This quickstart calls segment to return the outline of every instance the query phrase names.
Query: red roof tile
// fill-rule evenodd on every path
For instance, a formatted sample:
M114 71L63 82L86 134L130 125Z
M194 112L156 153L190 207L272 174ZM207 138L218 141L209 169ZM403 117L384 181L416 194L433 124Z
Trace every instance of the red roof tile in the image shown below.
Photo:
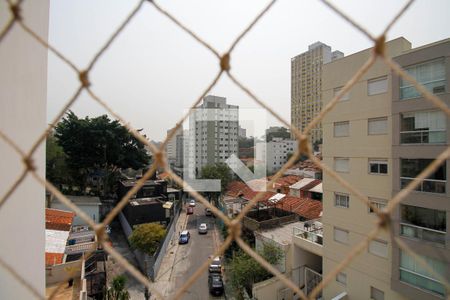
M46 229L60 230L65 231L69 231L71 227L75 213L73 212L47 208L46 211L46 218L45 216L46 224Z
M274 184L274 188L277 187L288 187L293 184L297 182L303 178L303 177L298 176L294 175L289 175L280 178L276 180ZM268 177L268 181L269 180L273 177Z
M321 201L311 199L307 198L301 198L293 196L288 195L282 199L274 205L278 208L295 213L307 219L315 219L319 218L323 208Z
M45 264L48 265L60 264L62 263L64 254L62 253L50 253L46 252L45 255Z

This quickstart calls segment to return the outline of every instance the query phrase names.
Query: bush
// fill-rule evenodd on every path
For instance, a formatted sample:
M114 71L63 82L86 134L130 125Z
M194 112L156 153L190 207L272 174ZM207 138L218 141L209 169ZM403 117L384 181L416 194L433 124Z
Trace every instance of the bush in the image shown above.
M161 241L164 237L166 233L165 229L162 225L155 223L147 223L135 226L131 235L129 239L131 247L135 249L138 249L147 254L151 256L155 253Z

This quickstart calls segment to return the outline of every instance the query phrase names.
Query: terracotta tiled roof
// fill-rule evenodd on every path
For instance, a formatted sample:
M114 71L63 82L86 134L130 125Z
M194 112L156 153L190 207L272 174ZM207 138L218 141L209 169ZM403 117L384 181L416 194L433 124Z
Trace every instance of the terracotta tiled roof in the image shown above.
M46 224L46 229L60 230L65 231L69 231L71 227L75 213L73 212L61 210L47 208L46 211L46 218L45 216Z
M63 260L64 253L50 253L46 252L45 255L45 264L48 265L61 264Z
M302 179L302 177L294 175L289 175L280 178L276 180L274 184L274 188L279 187L288 187L293 184L297 182ZM269 180L273 177L268 177L268 181Z
M227 196L234 197L240 197L244 199L249 201L255 197L258 193L259 192L253 190L244 183L240 181L232 181L228 186L226 193ZM272 192L266 191L268 192L264 192L264 194L260 200L258 201L262 202L266 201L276 193Z
M244 190L248 188L248 186L244 183L240 181L231 181L227 187L226 194L226 195L232 197L238 197L242 195L243 195Z
M288 195L276 204L276 207L281 209L295 213L307 219L315 219L319 218L323 208L322 206L322 202L320 201L307 198L301 198L293 196Z

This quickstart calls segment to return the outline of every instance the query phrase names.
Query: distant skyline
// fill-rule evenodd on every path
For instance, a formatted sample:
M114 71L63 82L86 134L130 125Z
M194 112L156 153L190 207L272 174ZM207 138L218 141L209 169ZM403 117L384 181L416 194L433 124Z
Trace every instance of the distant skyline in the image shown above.
M173 127L185 110L196 100L211 81L219 69L217 59L206 49L180 29L147 2L141 10L101 58L94 68L90 77L92 89L116 111L136 128L144 128L144 132L151 140L160 141L165 138L167 130ZM290 118L290 59L307 50L310 44L320 41L348 55L372 46L371 41L319 1L278 1L234 50L231 57L231 72L265 102L289 122ZM75 63L82 70L98 50L136 4L137 1L76 0L51 1L50 16L49 42ZM221 53L227 50L231 43L262 9L269 2L251 1L183 1L179 0L159 4ZM423 0L414 3L388 34L388 40L402 36L409 40L414 48L450 37L450 1L440 0L431 2ZM406 1L384 1L332 1L339 7L375 35L381 32ZM78 84L76 74L50 52L48 72L48 120L53 119L75 90ZM260 108L224 75L210 94L226 97L228 103L237 105L241 108ZM107 113L84 92L71 109L80 117L101 115ZM278 125L271 116L267 126Z

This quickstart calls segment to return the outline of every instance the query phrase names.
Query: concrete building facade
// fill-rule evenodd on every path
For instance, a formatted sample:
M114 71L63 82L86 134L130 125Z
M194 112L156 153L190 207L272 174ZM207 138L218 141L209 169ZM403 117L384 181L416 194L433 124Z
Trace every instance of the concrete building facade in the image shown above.
M341 51L332 51L330 46L320 42L316 42L308 47L308 51L291 58L291 123L297 128L303 131L306 127L322 109L322 69L323 65L334 60L345 56ZM312 142L314 142L322 140L322 127L319 125L312 130L310 137Z
M179 144L177 141L178 136L179 136L183 134L183 129L181 126L169 140L166 146L167 158L171 163L175 163L175 162L177 158L177 148ZM174 129L175 131L175 127L168 130L167 131L167 137Z
M278 170L287 162L288 158L287 153L294 153L297 149L298 145L297 141L293 140L284 140L281 138L273 138L272 141L265 143L266 142L256 144L256 157L266 157L266 163L267 171L270 173L276 172Z
M202 104L195 109L192 113L189 120L189 130L188 153L186 153L189 158L189 170L195 170L197 176L200 175L201 170L204 166L226 161L232 154L238 155L239 114L239 107L236 105L227 104L226 98L212 95L207 95L203 100Z
M405 186L442 152L448 147L450 120L444 113L428 101L407 82L393 74L392 113L392 195L396 194ZM447 180L449 173L447 160L413 192L408 195L396 209L393 218L399 221L394 223L394 234L411 248L439 274L444 278L450 278L450 220L450 187ZM450 67L450 39L427 45L407 52L393 59L431 92L437 96L449 106L450 104L449 81ZM443 285L436 276L417 263L416 259L393 244L391 286L393 290L409 298L422 299L441 299L448 296Z
M323 119L323 162L332 168L344 179L362 193L378 208L383 208L392 194L393 165L391 144L392 138L392 113L391 109L392 89L391 71L383 62L377 61L368 71ZM326 173L323 173L323 215L322 219L324 231L323 270L325 275L333 270L348 254L351 250L363 240L375 226L378 218L367 206ZM391 266L394 260L392 253L392 242L387 232L381 232L365 251L359 255L327 285L323 291L323 299L331 299L339 295L344 299L407 299L399 293L391 289ZM324 65L322 83L325 106L368 59L372 53L370 48ZM410 49L411 45L406 39L400 38L386 43L386 49L390 56L396 56Z
M377 62L323 120L324 136L324 162L358 190L368 197L370 202L379 209L383 209L391 198L409 183L448 146L450 135L446 129L450 124L449 118L428 101L410 84L397 76L381 62ZM323 291L324 299L330 299L338 295L346 295L347 299L441 299L448 296L444 284L438 277L450 278L450 254L448 217L450 212L447 160L400 203L392 215L392 232L383 232L370 243L368 249L354 259ZM324 178L324 246L323 266L325 274L331 271L374 228L377 217L369 208L325 173ZM450 39L412 49L410 43L402 37L386 43L388 54L412 76L449 106L450 96L448 92L450 67ZM368 49L325 65L323 69L323 93L326 105L340 89L369 57L372 51ZM400 249L390 236L398 237L435 271L431 273L419 263L417 258Z

